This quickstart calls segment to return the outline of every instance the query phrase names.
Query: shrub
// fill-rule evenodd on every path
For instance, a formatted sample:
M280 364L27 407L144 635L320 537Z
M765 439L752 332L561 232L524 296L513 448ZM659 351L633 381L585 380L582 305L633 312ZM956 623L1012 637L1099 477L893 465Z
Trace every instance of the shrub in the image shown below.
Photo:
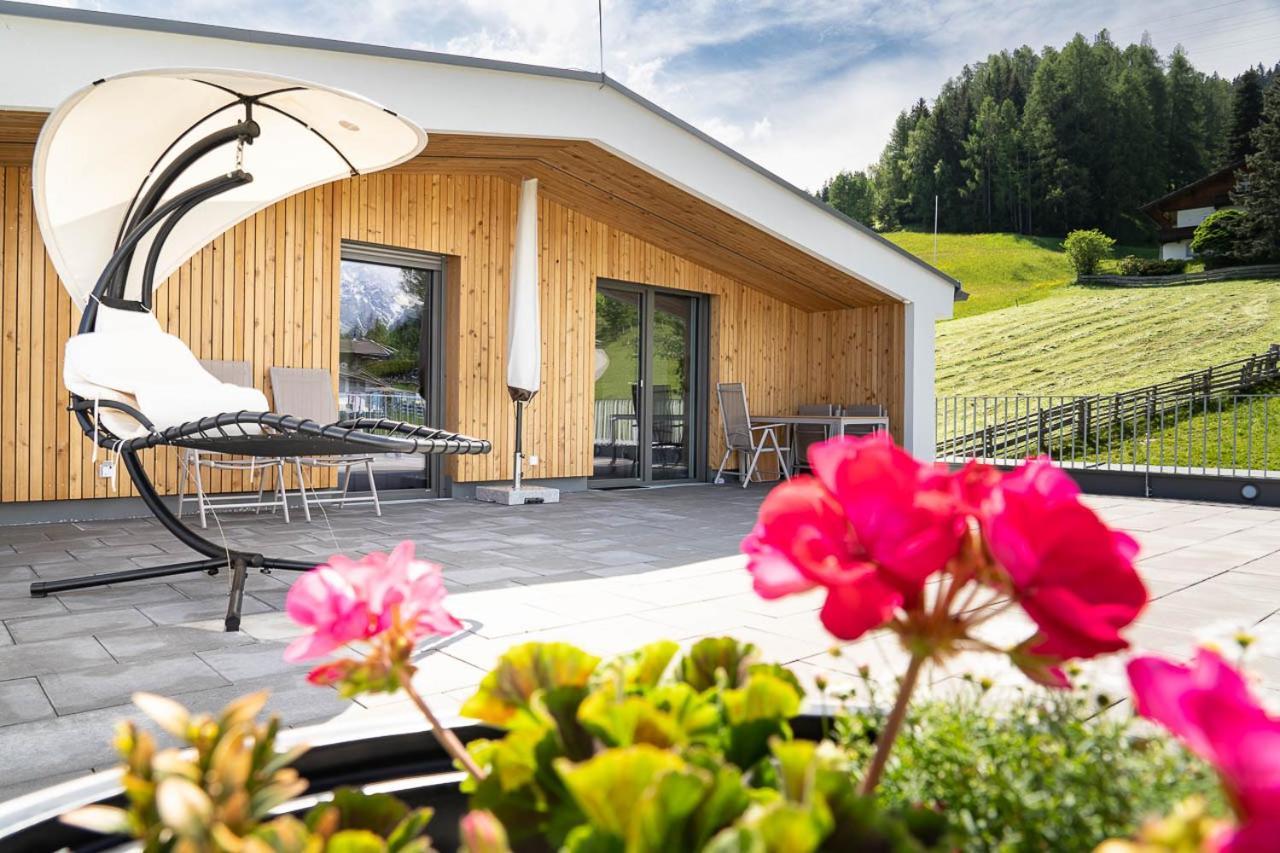
M1238 209L1222 209L1211 214L1196 227L1191 244L1191 250L1204 260L1206 269L1215 269L1236 265L1242 262L1236 250L1239 235L1245 216L1244 212Z
M1078 276L1095 274L1101 260L1110 256L1115 240L1096 229L1076 230L1069 233L1064 241L1063 246L1072 267Z
M1173 803L1193 794L1207 795L1216 814L1226 813L1212 771L1169 739L1143 733L1130 715L1103 714L1088 693L1028 692L1012 700L973 684L971 692L950 700L921 703L912 710L878 792L883 803L943 803L950 822L964 837L964 850L1024 850L1089 851L1107 838L1134 835L1148 818L1164 814ZM870 738L883 726L878 713L855 712L838 719L836 729L849 747L870 755Z
M1187 259L1161 259L1145 258L1129 255L1122 259L1118 266L1120 274L1126 276L1156 276L1180 274L1186 271Z

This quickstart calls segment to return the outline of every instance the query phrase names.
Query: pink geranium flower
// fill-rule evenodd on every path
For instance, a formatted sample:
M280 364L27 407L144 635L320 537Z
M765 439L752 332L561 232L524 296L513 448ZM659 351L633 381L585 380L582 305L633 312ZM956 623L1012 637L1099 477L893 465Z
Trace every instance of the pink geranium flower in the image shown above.
M820 620L839 639L853 639L891 619L896 609L918 598L926 577L942 568L957 553L964 523L945 498L948 483L939 469L921 464L892 444L887 435L856 439L837 439L809 449L816 477L799 477L774 489L762 504L757 525L743 544L756 593L770 599L820 586L828 590Z
M1201 648L1190 667L1154 657L1137 657L1127 665L1138 713L1161 724L1218 771L1241 825L1224 839L1222 849L1238 853L1272 850L1280 833L1280 718L1271 717L1252 694L1243 676L1213 651Z
M755 591L763 598L772 599L821 586L829 591L820 618L832 635L849 640L888 621L904 599L900 591L888 583L858 544L853 531L834 497L813 477L799 477L774 489L762 505L757 526L744 542Z
M985 541L993 557L1007 573L1015 597L1040 630L1040 637L1028 650L1033 654L1053 659L1088 658L1128 647L1119 632L1135 620L1147 601L1147 592L1133 565L1139 546L1130 536L1110 529L1078 499L1079 490L1069 476L1045 459L1035 459L1005 476L980 514Z
M460 629L462 625L444 609L445 590L439 565L414 559L414 543L405 540L389 554L374 552L357 561L339 555L302 576L291 588L286 598L286 611L295 622L310 629L310 633L296 640L286 649L285 660L296 661L322 657L351 642L371 639L397 626L411 643L434 634L450 634Z
M816 475L844 511L859 550L908 596L916 594L926 577L942 569L957 552L965 525L951 494L950 475L944 467L922 463L897 446L887 433L878 433L862 438L837 438L810 448L809 455Z

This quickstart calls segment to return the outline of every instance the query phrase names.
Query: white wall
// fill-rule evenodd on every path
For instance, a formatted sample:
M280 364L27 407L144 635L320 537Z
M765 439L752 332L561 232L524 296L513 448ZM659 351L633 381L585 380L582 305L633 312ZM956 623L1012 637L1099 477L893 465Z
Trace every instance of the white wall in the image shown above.
M1161 247L1161 259L1167 260L1172 259L1188 259L1193 257L1190 247L1190 240L1182 240L1180 241L1163 243Z
M1203 207L1184 209L1176 211L1176 227L1196 227L1217 209L1211 205L1207 207Z

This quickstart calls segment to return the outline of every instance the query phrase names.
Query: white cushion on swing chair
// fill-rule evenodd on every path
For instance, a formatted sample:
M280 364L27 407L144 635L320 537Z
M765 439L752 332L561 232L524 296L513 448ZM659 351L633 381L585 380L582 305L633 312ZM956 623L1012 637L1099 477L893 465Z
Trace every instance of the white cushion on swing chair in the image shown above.
M87 400L111 400L128 404L139 410L160 430L221 413L242 411L269 412L266 396L259 390L221 382L204 369L182 340L163 331L151 313L119 310L100 305L94 332L76 335L67 340L63 368L64 384L68 391ZM147 435L147 429L124 412L104 407L98 411L102 425L122 439ZM257 426L246 425L236 428L253 435L260 431Z

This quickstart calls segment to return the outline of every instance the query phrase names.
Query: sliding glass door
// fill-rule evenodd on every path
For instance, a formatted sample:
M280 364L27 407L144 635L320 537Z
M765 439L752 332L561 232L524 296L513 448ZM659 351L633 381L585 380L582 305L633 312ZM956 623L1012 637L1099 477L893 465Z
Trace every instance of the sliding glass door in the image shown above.
M593 485L605 487L697 478L703 431L701 413L704 366L700 339L706 305L700 296L600 279L596 296L595 402Z
M380 417L417 424L438 424L442 413L440 387L442 366L438 328L442 308L441 259L428 254L366 244L343 243L341 265L339 406L342 417ZM431 492L435 486L436 456L417 454L376 454L373 468L377 488ZM367 477L356 467L351 483L351 490L368 490Z

